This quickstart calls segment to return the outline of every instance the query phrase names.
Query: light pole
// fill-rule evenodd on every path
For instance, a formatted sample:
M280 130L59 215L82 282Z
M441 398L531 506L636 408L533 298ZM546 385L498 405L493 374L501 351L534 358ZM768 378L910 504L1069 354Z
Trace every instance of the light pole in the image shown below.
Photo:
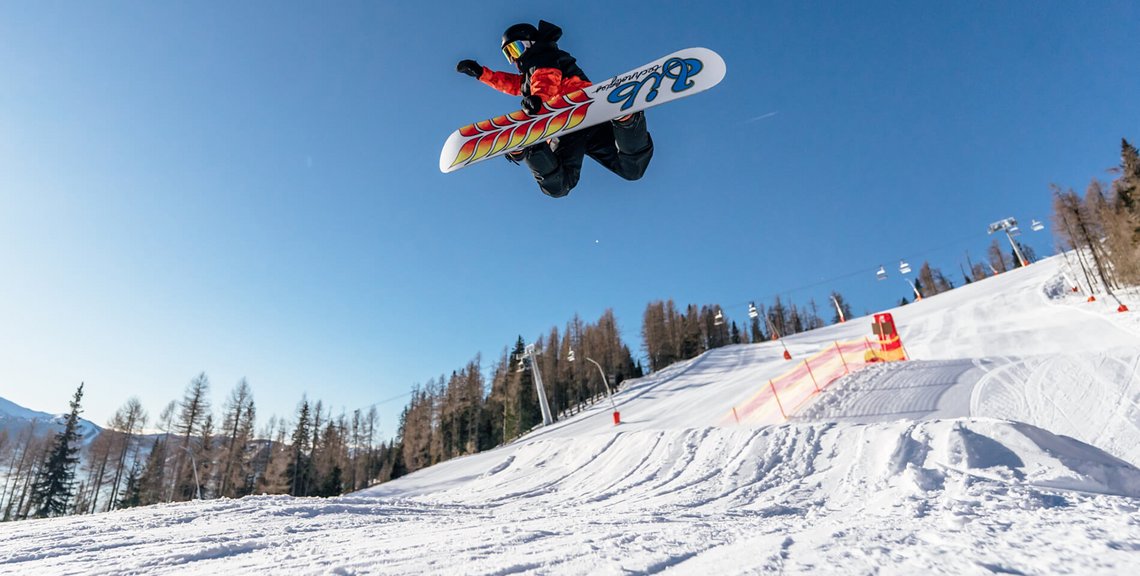
M904 260L900 260L899 270L905 283L911 287L916 297L916 302L922 300L922 295L918 290L916 284L909 279L905 275L911 272L912 270L909 264Z
M916 297L916 302L922 300L922 295L918 290L916 285L909 278L903 277L904 282L910 287L911 287Z
M787 360L791 360L792 357L785 343L780 339L780 335L776 330L770 319L765 314L764 318L765 322L769 328L772 337L771 340L776 340L780 342L784 350L783 353L783 357ZM749 314L750 318L755 319L760 316L759 312L753 303L749 303Z
M196 499L200 500L202 499L200 483L199 476L197 471L196 460L192 451L189 445L184 445L183 447L188 453L190 457L196 485Z
M836 308L840 324L841 323L845 323L846 319L842 309L838 301L834 295L832 295L831 298Z
M612 391L608 385L608 381L604 371L600 364L591 358L584 356L585 359L596 366L600 374L607 393L607 395L611 403L614 424L616 425L620 424L620 414L616 407L616 404L612 395ZM575 361L575 355L573 349L570 349L568 357L568 361L573 362Z

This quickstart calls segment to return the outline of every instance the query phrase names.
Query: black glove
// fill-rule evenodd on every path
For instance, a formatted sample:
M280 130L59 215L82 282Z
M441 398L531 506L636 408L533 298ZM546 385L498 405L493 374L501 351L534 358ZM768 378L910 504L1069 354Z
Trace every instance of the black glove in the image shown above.
M532 115L538 114L542 109L543 103L540 97L533 95L523 98L521 103L523 110Z
M470 76L477 79L483 74L483 67L474 60L466 59L461 61L457 64L456 69L459 72Z

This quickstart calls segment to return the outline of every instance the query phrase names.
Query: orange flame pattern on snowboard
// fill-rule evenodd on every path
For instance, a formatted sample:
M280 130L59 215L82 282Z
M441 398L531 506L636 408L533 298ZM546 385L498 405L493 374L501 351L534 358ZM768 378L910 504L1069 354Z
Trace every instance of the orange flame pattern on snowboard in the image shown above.
M561 131L572 129L582 123L593 100L582 89L563 96L555 102L545 104L537 116L531 116L522 110L459 128L460 135L467 139L460 148L451 167L475 161L511 149L528 146L543 139L548 138Z

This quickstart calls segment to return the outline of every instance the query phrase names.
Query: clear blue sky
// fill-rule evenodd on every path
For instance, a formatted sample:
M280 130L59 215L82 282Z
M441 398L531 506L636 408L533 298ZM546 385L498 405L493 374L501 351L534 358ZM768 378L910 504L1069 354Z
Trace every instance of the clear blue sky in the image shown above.
M682 2L513 2L4 2L0 12L0 396L37 410L62 411L78 382L87 381L86 417L102 424L130 395L138 395L154 417L200 371L211 376L216 408L241 376L250 379L261 417L291 417L302 395L348 411L392 398L483 353L485 367L520 334L530 340L578 313L589 322L612 306L632 348L640 348L640 314L652 299L722 304L730 318L745 321L747 302L864 270L790 295L798 303L840 289L859 312L887 307L907 293L901 281L874 282L876 266L927 259L955 277L966 250L980 260L987 244L986 225L1002 217L1046 218L1051 181L1080 190L1118 163L1120 137L1140 141L1140 6L1133 2ZM706 93L648 113L657 153L644 180L628 184L588 161L579 187L561 201L542 197L524 169L496 160L444 176L436 167L445 136L464 123L514 110L518 102L453 71L463 57L503 70L498 37L509 24L541 18L563 26L565 47L596 81L687 46L704 46L722 53L729 69L724 83ZM405 398L381 406L384 434L391 435ZM1042 255L1052 250L1045 234L1027 239Z

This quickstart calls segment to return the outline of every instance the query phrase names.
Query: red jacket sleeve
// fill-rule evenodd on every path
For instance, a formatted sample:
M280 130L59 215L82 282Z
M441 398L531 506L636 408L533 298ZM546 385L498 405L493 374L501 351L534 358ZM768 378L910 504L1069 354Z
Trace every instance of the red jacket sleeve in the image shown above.
M493 71L486 67L483 67L483 72L479 79L483 83L501 92L515 96L521 96L522 75L503 72Z

